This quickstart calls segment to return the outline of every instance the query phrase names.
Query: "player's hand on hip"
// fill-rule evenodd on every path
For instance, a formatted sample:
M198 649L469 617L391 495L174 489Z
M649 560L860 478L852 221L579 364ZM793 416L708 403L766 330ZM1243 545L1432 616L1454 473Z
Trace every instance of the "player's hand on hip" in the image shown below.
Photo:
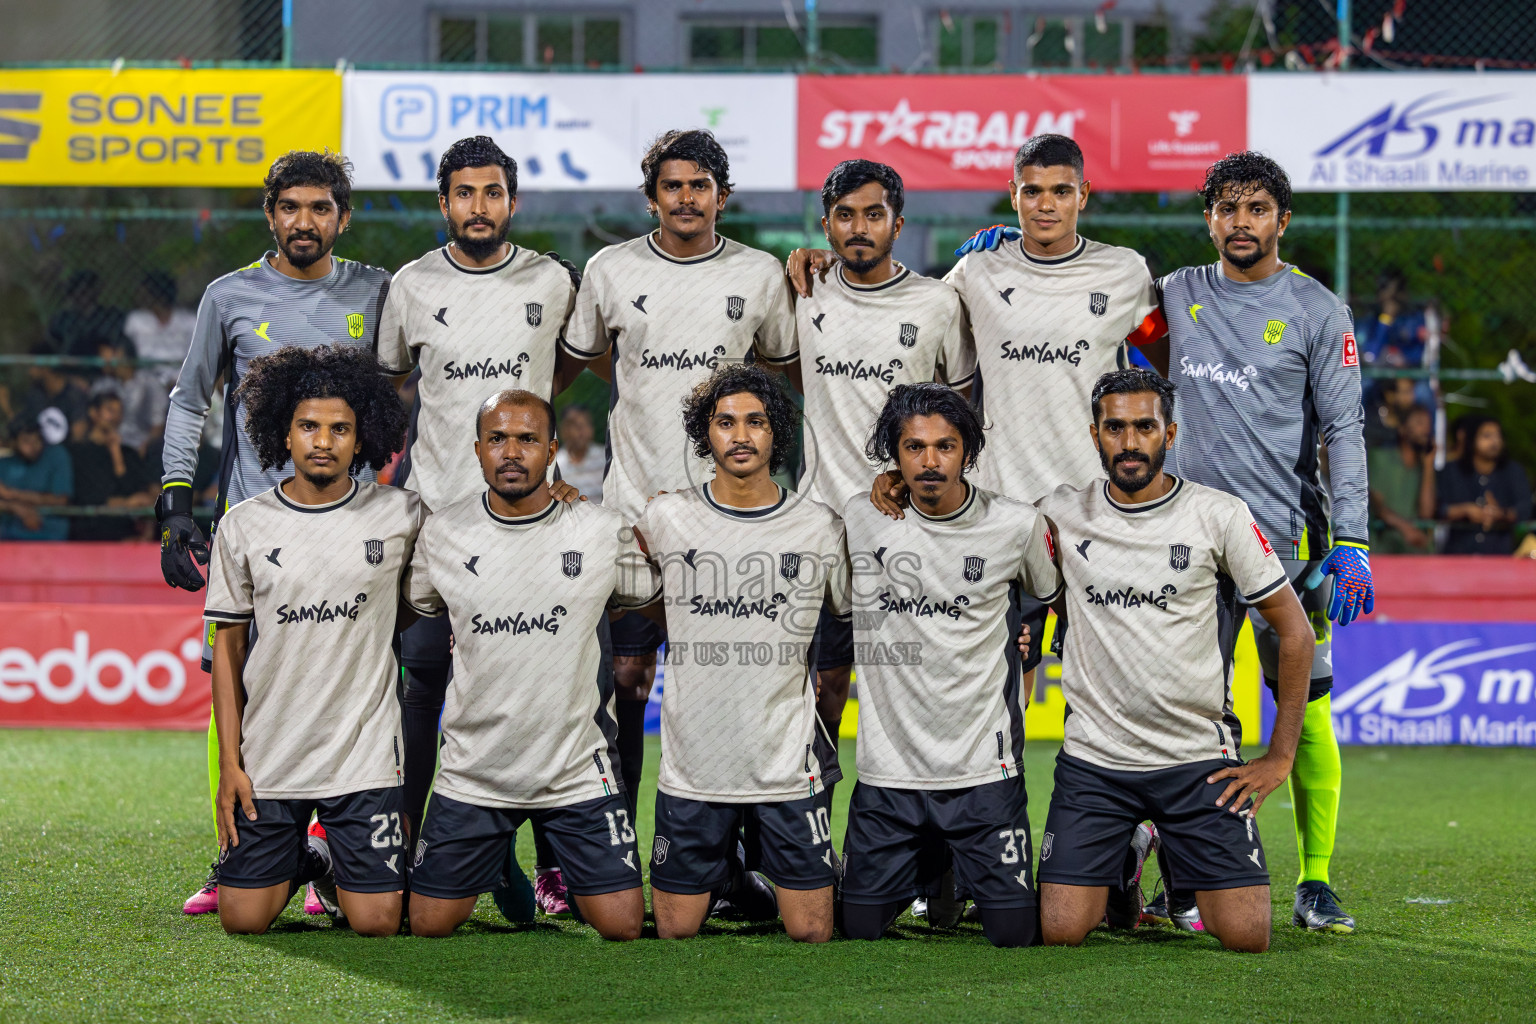
M209 547L206 539L191 515L191 487L186 485L173 484L163 490L155 506L161 541L161 562L163 578L171 586L195 592L203 588L206 582L195 566L209 564Z
M900 472L892 470L881 474L875 478L869 499L879 512L895 520L904 520L904 509L908 500L908 490Z
M1328 607L1328 617L1341 626L1346 626L1357 617L1372 612L1374 605L1374 584L1366 546L1350 542L1338 542L1322 564L1312 571L1305 582L1306 589L1314 589L1326 574L1334 576L1334 591Z
M1215 802L1217 807L1226 807L1230 813L1255 815L1269 793L1285 783L1291 772L1292 760L1279 758L1272 754L1267 754L1243 765L1222 769L1208 777L1207 782L1213 784L1225 779L1232 779Z
M550 495L553 500L564 503L572 503L578 501L588 501L587 496L579 493L578 489L563 479L552 482L549 486Z
M1019 228L1002 224L997 224L976 232L954 251L955 256L962 257L974 251L983 250L995 250L1006 241L1019 240L1022 236L1022 232Z
M257 819L252 783L244 770L237 766L221 765L218 793L216 800L218 841L221 850L226 851L231 847L239 845L237 826L237 808L243 809L245 817L252 821Z
M835 253L828 250L801 248L792 251L786 261L786 273L800 298L807 298L811 296L814 283L813 274L824 282L828 272L838 259Z
M1031 631L1028 622L1021 624L1021 629L1017 639L1017 647L1022 659L1028 660L1030 653Z

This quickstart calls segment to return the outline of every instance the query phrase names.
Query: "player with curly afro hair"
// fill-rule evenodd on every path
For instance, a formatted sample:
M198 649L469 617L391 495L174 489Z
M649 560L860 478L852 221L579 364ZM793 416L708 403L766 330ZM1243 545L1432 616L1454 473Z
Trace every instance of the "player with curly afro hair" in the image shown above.
M786 387L783 377L754 364L733 363L722 366L695 387L683 404L684 425L686 433L693 445L694 454L703 459L713 458L710 437L710 425L720 401L730 395L748 393L762 401L773 440L768 472L777 473L794 453L794 431L800 415Z
M294 415L300 403L313 399L339 398L346 402L355 416L357 436L355 452L347 473L356 476L364 466L381 471L404 445L407 425L407 415L389 379L380 373L376 358L368 349L322 346L311 349L289 347L252 360L235 396L246 410L246 428L263 470L281 467L290 460L288 441Z

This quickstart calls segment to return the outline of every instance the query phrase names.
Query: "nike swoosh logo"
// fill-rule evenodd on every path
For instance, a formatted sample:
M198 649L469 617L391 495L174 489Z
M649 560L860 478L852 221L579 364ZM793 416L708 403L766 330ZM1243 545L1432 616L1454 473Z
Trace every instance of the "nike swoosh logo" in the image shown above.
M473 574L478 576L476 565L480 556L476 555L466 562L463 563L466 569Z
M1191 304L1188 311L1192 321L1198 323L1198 319L1197 315L1198 311L1204 308L1202 304Z
M642 294L637 299L632 301L633 306L642 313L646 312L644 304L647 299L647 295Z
M1075 546L1080 555L1083 557L1085 561L1088 559L1087 550L1091 542L1091 538L1086 540Z
M826 314L823 312L812 319L813 326L815 326L819 333L822 331L822 321Z
M254 329L254 333L266 341L270 342L271 340L267 334L270 322L263 322Z
M266 556L266 560L275 566L281 568L280 562L278 560L278 556L280 552L281 548L275 548Z
M999 292L999 295L1005 303L1011 306L1011 294L1014 292L1015 288L1011 287Z
M447 326L445 317L446 311L446 307L442 307L432 318L444 326Z

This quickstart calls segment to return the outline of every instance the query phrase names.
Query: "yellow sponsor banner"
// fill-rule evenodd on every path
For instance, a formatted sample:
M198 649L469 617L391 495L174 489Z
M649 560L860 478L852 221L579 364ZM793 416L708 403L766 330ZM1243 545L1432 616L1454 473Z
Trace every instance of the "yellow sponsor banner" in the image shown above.
M104 69L0 70L0 185L193 186L259 186L273 158L291 149L340 148L342 77L329 70L126 69L117 73Z

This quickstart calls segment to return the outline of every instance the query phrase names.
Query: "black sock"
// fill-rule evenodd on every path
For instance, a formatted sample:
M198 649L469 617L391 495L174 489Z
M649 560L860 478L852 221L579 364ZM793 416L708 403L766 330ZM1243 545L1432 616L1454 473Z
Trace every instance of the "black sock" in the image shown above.
M643 771L644 747L644 721L647 702L620 698L616 702L618 734L617 743L621 772L632 820L636 816Z
M403 788L404 809L414 833L419 833L425 804L436 768L439 742L439 725L451 669L446 665L405 668L406 684L401 702L404 739Z
M851 939L874 940L880 938L905 908L911 904L909 900L876 905L844 903L842 909L843 933L845 937Z
M981 908L981 920L985 936L995 947L1006 948L1026 947L1042 944L1038 907L1018 908Z
M543 828L536 821L532 826L536 854L535 863L537 872L560 868L560 864Z

